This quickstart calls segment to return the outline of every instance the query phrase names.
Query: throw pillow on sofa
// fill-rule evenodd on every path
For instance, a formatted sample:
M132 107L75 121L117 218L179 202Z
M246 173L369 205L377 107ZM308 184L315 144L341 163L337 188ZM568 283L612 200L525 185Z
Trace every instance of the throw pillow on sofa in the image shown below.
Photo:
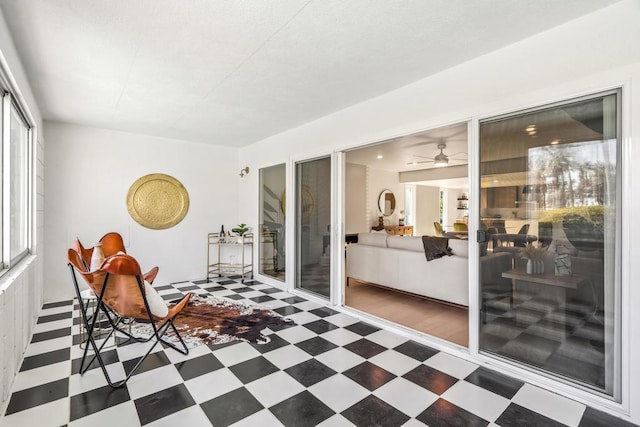
M427 261L431 261L435 259L440 258L444 256L449 256L453 255L448 245L449 239L440 237L432 236L426 236L425 234L422 238L425 254Z

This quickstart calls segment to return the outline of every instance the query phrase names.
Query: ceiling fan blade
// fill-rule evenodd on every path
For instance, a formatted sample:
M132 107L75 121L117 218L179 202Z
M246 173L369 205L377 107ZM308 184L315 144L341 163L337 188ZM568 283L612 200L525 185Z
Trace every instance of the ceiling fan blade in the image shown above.
M430 157L417 155L414 154L413 156L416 157L432 160L432 161L436 159Z
M447 154L450 158L458 155L462 155L467 156L467 153L465 152L459 152L457 153L451 154Z
M408 165L412 165L428 163L434 163L434 161L432 160L429 160L425 161L420 161L410 162L406 164Z

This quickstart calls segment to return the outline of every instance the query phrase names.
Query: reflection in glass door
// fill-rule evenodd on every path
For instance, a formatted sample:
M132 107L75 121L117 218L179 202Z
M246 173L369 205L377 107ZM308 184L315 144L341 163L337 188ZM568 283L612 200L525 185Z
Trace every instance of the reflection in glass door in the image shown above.
M618 215L620 202L619 171L619 92L601 95L527 112L485 121L480 123L480 224L487 234L486 242L480 243L480 281L481 289L480 350L499 356L615 397L619 394L619 344L616 275L619 242Z
M296 163L295 198L296 226L296 288L311 292L325 298L330 298L330 242L331 204L331 157L324 157L319 159Z
M286 247L285 234L285 213L284 200L286 177L285 163L260 169L259 175L260 185L260 214L259 273L285 282L285 251Z

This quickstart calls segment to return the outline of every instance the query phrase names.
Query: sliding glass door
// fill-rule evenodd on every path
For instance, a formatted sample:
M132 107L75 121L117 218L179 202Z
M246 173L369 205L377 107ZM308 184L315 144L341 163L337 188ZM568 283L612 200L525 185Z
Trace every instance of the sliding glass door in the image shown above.
M260 218L259 273L281 281L285 281L285 255L286 251L285 228L285 209L284 200L286 180L286 170L285 163L260 169L259 173L260 187L259 199L260 203L259 214Z
M608 93L480 122L480 223L486 237L480 239L480 279L481 291L480 350L614 397L619 394L619 311L616 301L619 294L616 278L619 264L620 148L619 92Z
M296 265L296 287L324 298L330 298L330 258L331 192L331 158L328 156L308 161L297 162L295 168L295 201Z

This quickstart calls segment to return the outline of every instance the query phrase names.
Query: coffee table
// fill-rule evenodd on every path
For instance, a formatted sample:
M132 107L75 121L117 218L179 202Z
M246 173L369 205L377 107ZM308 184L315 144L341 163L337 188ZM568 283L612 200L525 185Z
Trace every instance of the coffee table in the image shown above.
M588 282L588 277L575 274L568 276L557 276L553 273L533 274L527 274L525 267L520 267L502 272L502 277L512 279L518 281L523 281L556 287L567 289L575 289L579 286Z
M558 305L557 313L561 316L561 320L566 321L566 314L565 310L566 302L566 293L567 289L577 289L580 285L588 284L590 280L588 277L575 274L568 276L557 276L553 273L535 274L527 274L525 267L520 267L502 272L502 277L512 279L514 288L514 293L516 293L518 287L525 286L530 289L535 289L535 293L548 299L555 301Z

